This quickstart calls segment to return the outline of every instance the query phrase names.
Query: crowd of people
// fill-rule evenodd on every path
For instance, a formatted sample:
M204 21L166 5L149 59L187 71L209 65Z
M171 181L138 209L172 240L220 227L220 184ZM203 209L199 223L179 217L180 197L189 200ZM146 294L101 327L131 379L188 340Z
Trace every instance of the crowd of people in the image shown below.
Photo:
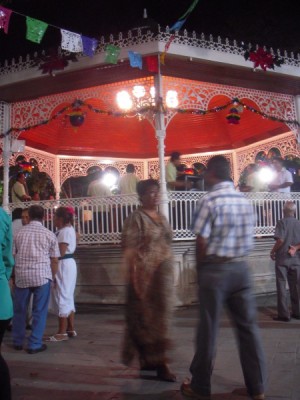
M254 400L265 399L266 371L264 353L256 320L256 308L252 291L251 274L245 258L253 246L254 209L244 195L235 189L231 177L230 164L224 156L214 156L208 161L204 180L210 192L199 200L194 213L191 229L196 236L196 265L198 280L199 306L199 321L196 338L196 350L190 366L191 378L180 385L183 396L201 399L211 399L211 375L213 370L216 351L216 341L221 309L226 306L235 325L243 375L248 394ZM76 246L76 235L73 225L74 209L59 206L55 214L56 233L51 232L43 226L44 210L40 205L33 205L27 209L15 210L12 224L8 215L0 208L1 229L0 278L0 344L11 319L14 350L25 350L31 355L47 350L47 342L61 342L77 336L74 324L75 305L74 298L77 272L74 257ZM158 379L170 382L176 382L176 376L168 366L169 352L172 343L170 330L173 306L173 271L172 230L166 218L158 211L160 188L158 181L151 179L139 181L134 174L134 168L129 167L121 185L124 194L136 189L140 202L140 207L132 212L124 222L122 233L123 260L121 268L125 271L127 283L124 338L121 353L121 361L128 366L137 357L141 371L155 370ZM287 201L284 207L284 218L278 221L275 232L275 243L270 254L275 263L278 303L278 315L273 318L278 321L289 321L291 317L300 319L299 285L300 279L300 223L295 217L295 203ZM0 354L0 398L10 399L9 371L6 362ZM169 189L175 189L177 180L176 164L180 163L180 156L178 152L171 157L166 174ZM49 307L58 316L58 331L49 336L44 336ZM290 189L289 176L284 171L272 186L272 190ZM99 195L100 184L97 180L88 187L90 195ZM286 280L289 285L292 309L290 314L286 284ZM26 339L26 325L30 325L30 333ZM249 179L247 186L251 188L256 185ZM29 324L28 308L33 316Z

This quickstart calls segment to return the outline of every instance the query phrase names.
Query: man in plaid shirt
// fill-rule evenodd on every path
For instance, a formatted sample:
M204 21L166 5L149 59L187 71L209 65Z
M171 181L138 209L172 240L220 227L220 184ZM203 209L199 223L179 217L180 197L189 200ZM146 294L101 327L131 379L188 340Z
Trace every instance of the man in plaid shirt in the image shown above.
M198 274L200 319L197 333L196 352L190 367L192 378L191 382L187 381L182 384L181 391L185 396L200 399L210 399L211 391L211 375L213 368L216 349L216 339L220 315L223 304L227 306L236 328L241 362L245 381L249 395L256 400L264 400L265 368L264 357L256 320L256 308L253 300L250 275L247 264L243 258L252 247L254 218L252 207L243 194L236 192L230 177L230 164L223 156L215 156L208 161L205 179L207 185L211 187L211 191L199 201L194 216L192 224L192 231L197 235L196 242L197 269Z
M22 227L15 238L13 248L13 253L15 257L15 277L14 300L14 308L13 329L12 329L14 348L22 351L25 338L26 316L26 312L31 293L33 293L32 331L28 339L27 353L34 354L47 349L46 345L41 343L46 323L50 291L50 283L54 278L57 270L60 253L56 236L50 231L42 225L44 214L44 209L38 205L34 205L29 208L29 213L30 223Z

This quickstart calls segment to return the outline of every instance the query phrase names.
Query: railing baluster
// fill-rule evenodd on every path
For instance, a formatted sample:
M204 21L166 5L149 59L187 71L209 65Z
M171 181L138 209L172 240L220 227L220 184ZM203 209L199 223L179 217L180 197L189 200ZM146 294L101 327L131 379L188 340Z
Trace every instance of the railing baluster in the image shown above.
M55 231L53 216L57 207L62 206L69 206L75 208L76 220L76 228L80 235L79 244L106 243L119 243L121 239L122 226L128 215L138 207L139 203L137 196L126 195L125 196L118 195L107 198L84 198L72 199L50 200L45 201L24 203L24 207L28 207L33 204L39 204L45 208L45 218L44 225L49 229ZM285 201L292 200L296 203L296 217L299 218L300 214L300 193L296 192L290 193L243 193L252 204L255 216L254 236L273 236L277 220L283 216L282 211ZM173 229L173 238L175 241L186 240L194 240L195 236L189 229L197 202L206 192L182 191L168 192L169 200L169 220L170 224ZM9 206L10 211L20 205L11 203Z

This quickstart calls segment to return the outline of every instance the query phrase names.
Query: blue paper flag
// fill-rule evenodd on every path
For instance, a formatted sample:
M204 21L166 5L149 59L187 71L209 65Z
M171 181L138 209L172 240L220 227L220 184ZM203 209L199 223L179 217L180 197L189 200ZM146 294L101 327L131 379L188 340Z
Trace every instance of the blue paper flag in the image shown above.
M138 53L132 51L128 51L129 58L130 64L131 67L136 68L142 69L142 55Z
M90 57L93 57L95 53L97 47L98 41L94 38L87 37L85 36L81 36L82 38L83 50L83 54L84 54Z
M170 32L173 31L179 31L182 27L186 20L187 19L182 19L184 20L180 20L173 24L174 25L170 28Z

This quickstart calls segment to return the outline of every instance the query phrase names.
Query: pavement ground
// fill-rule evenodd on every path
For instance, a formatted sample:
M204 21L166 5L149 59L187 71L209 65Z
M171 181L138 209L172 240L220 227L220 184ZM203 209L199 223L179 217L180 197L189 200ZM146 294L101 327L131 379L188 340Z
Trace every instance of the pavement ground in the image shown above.
M137 364L129 368L120 363L120 351L124 327L124 310L123 306L98 305L77 305L76 328L78 336L65 342L47 343L48 349L44 352L32 355L13 349L10 332L5 335L2 351L10 369L12 382L13 400L183 400L180 391L180 383L189 376L189 367L194 351L194 341L197 322L197 305L175 309L173 323L173 333L174 347L171 353L170 367L177 376L178 383L159 382L153 372L144 373L141 378ZM277 322L272 320L272 316L276 314L276 296L257 297L258 311L258 318L268 366L268 385L265 397L270 400L300 400L300 321L294 319L289 322ZM222 316L218 338L217 356L212 379L212 400L247 400L247 395L240 390L244 387L243 380L234 333L226 312ZM46 334L55 334L57 326L56 316L48 315Z

